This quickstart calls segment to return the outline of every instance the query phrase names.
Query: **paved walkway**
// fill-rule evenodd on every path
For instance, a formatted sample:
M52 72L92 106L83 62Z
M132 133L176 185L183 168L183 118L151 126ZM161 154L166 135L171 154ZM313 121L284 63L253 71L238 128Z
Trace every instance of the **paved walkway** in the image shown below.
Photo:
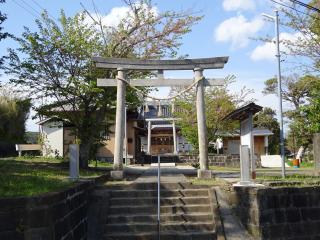
M178 167L161 167L160 171L161 175L161 183L165 183L163 182L170 183L187 182L187 180L185 176L184 175L186 172L189 173L197 170L192 167L182 167L184 168ZM153 183L158 181L158 168L156 167L149 167L148 169L144 170L143 174L134 181L134 182L139 183Z
M196 176L197 174L197 169L194 168L190 166L176 166L174 167L161 167L161 182L186 182L187 180L185 176L185 175L190 176ZM141 176L136 179L135 182L157 182L158 169L159 168L148 165L142 166L136 165L132 165L134 166L129 166L125 167L125 173L130 174L141 174Z

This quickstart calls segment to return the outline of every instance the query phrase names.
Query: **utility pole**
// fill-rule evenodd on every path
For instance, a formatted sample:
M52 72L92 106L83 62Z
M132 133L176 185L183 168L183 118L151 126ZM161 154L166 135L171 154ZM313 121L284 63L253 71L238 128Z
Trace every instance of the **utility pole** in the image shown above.
M278 88L279 106L279 110L280 134L280 150L282 162L281 169L282 167L282 178L285 178L285 161L284 144L284 140L283 121L283 117L282 100L282 96L281 75L281 58L280 51L279 30L279 15L278 10L275 10L275 16L271 16L267 14L262 14L263 16L273 20L275 23L276 46L276 50L277 64L277 68L278 72L277 76Z

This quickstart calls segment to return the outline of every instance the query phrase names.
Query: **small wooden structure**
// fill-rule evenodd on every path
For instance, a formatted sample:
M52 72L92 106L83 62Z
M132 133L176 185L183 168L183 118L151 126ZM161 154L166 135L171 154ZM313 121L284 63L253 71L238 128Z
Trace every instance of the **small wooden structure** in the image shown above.
M240 123L240 157L241 175L241 179L240 184L247 185L252 182L251 180L256 178L256 165L254 155L254 146L253 133L252 135L253 129L253 115L258 112L262 110L262 107L252 102L235 110L226 116L223 120L238 120ZM251 172L251 174L248 173Z

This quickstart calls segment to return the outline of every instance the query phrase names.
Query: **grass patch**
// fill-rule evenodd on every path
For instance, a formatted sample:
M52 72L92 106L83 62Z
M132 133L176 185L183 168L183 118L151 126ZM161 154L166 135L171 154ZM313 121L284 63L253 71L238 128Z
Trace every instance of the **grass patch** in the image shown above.
M257 176L257 180L261 183L272 187L291 187L289 186L296 187L315 186L319 186L320 184L320 178L319 176L305 175L298 174L295 174L291 175L287 175L285 179L284 179L280 176L270 176L266 175L262 176Z
M308 161L310 162L307 162L303 161L302 163L301 161L300 168L314 168L314 162ZM287 161L286 163L291 167L293 167L293 165L292 161Z
M98 168L112 168L113 166L113 164L108 162L99 161L93 160L92 159L89 163L89 167Z
M68 180L69 174L68 163L60 159L37 157L31 158L21 157L19 158L6 158L0 159L0 197L25 196L32 196L47 192L55 191L67 188L75 183ZM94 177L101 175L103 173L90 170L81 170L79 175L83 178Z
M320 182L320 177L318 176L307 175L297 174L293 174L291 175L287 175L285 179L284 179L280 176L273 176L265 175L257 176L257 179L263 180L276 181L298 181L315 180L319 180Z

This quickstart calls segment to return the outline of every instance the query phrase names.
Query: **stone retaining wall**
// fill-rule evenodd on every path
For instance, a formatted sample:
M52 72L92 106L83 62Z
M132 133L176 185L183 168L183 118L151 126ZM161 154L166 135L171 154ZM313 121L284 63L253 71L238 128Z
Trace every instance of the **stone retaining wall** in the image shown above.
M48 240L67 239L73 239L75 240L86 239L87 229L87 219L88 195L93 186L93 181L80 182L75 186L59 192L54 192L33 197L0 198L0 240L14 239L16 240L23 239L44 239Z
M239 155L234 155L210 154L208 155L209 165L212 166L231 167L240 167L240 159ZM197 154L179 154L180 162L191 164L194 164L199 162Z
M313 239L320 239L320 187L303 187L299 188L295 187L285 188L262 188L238 187L234 189L235 191L235 206L236 212L242 223L255 238L256 239L286 239L290 240Z

